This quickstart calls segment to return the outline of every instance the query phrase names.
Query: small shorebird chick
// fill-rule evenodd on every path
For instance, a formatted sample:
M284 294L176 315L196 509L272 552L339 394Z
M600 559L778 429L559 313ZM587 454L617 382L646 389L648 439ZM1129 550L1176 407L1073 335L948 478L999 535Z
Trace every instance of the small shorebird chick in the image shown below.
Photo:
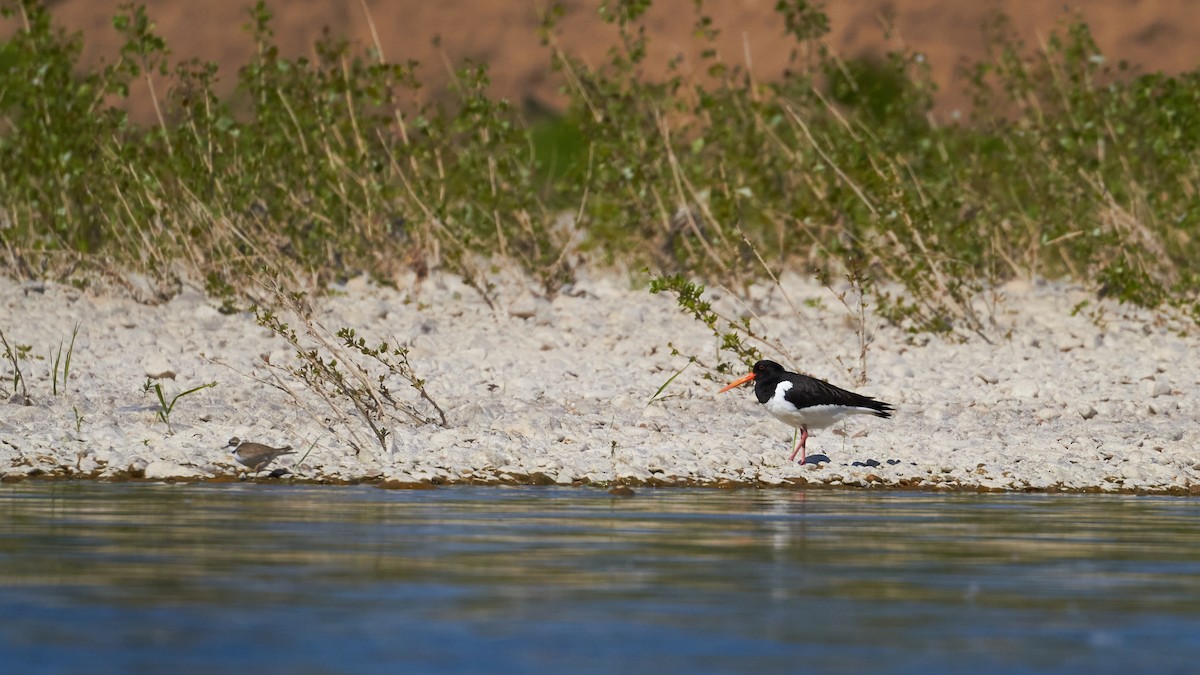
M295 454L290 445L279 448L271 447L263 444L241 440L236 437L232 437L226 447L232 448L231 455L240 464L257 473L278 457L284 455Z

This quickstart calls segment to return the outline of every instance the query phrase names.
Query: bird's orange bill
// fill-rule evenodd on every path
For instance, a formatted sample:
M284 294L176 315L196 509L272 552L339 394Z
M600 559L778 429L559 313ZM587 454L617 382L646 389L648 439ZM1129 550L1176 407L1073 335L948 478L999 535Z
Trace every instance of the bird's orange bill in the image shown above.
M723 393L755 379L755 373L751 373L729 384L720 390L718 393Z

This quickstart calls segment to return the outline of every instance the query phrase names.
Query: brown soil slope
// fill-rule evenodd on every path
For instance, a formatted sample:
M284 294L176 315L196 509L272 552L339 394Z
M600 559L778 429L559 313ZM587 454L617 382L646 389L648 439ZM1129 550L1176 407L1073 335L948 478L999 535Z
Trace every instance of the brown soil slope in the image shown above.
M1075 6L1042 0L976 0L968 3L943 0L862 0L825 3L833 27L828 42L843 58L882 53L902 40L907 46L926 53L942 92L937 106L944 111L963 105L961 86L954 81L957 66L982 56L980 27L989 14L1005 12L1028 46L1036 46L1064 19L1077 12L1088 21L1104 54L1112 61L1124 58L1144 71L1163 70L1172 73L1194 69L1200 62L1200 29L1192 0L1090 0ZM394 62L413 58L424 64L421 78L434 93L446 81L447 65L468 58L490 63L495 93L516 100L535 100L552 106L559 102L547 52L537 38L538 12L549 0L429 2L425 0L278 0L268 3L275 13L274 30L285 55L306 55L325 27L364 45L373 43L367 10L374 22L385 57ZM233 80L233 70L248 57L252 46L243 29L251 0L153 0L148 11L178 59L197 57L222 63L226 81ZM750 63L758 79L769 79L785 68L792 45L785 35L772 0L732 0L705 7L722 31L718 46L726 63ZM691 52L694 19L693 0L657 0L648 16L651 74L675 54ZM118 46L110 22L118 1L60 0L51 4L60 25L86 33L85 58L113 60ZM565 0L567 15L561 25L560 44L594 64L615 41L615 31L598 18L599 0ZM882 27L885 20L896 29L890 45ZM149 109L135 102L140 119Z

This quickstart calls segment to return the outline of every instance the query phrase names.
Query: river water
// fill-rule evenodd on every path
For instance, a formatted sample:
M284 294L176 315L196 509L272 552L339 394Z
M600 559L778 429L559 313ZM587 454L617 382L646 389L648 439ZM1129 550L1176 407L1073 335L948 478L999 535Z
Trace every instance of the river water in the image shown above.
M625 499L591 488L456 487L417 491L388 491L370 487L127 484L30 482L0 486L0 670L13 673L285 672L290 673L600 673L1040 671L1194 672L1200 662L1200 499L1175 497L785 490L644 489Z

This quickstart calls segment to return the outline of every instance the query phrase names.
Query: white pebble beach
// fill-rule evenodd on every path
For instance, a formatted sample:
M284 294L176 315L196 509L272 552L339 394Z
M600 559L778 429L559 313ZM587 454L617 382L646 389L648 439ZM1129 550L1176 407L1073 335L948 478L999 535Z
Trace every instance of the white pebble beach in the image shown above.
M747 387L718 395L721 386L742 372L714 379L699 364L687 368L651 403L656 391L694 355L704 364L716 363L716 340L706 327L680 311L669 294L652 295L617 273L588 275L549 299L515 280L499 281L491 307L453 276L440 275L390 288L355 279L314 300L315 316L328 328L352 327L371 344L390 337L408 346L411 365L448 418L448 425L392 422L383 448L359 419L338 418L327 403L279 368L294 359L294 350L245 312L221 314L219 302L188 286L167 302L155 305L63 284L0 279L0 324L10 344L33 348L19 363L29 399L0 403L0 473L6 481L33 478L127 479L184 482L233 479L241 470L224 446L233 437L297 449L270 466L289 469L281 480L409 486L462 483L519 483L959 489L1200 493L1200 359L1196 331L1160 312L1123 306L1063 282L1014 282L1000 289L987 339L971 334L951 339L906 331L868 315L867 380L860 385L846 369L859 367L858 320L825 288L801 276L749 289L757 329L787 345L793 359L764 348L765 358L896 406L893 418L851 417L835 428L813 431L807 451L829 461L803 465L788 462L794 430L769 416ZM53 392L53 355L79 324L68 381ZM167 397L214 380L219 384L178 399L167 426L146 380L158 382ZM0 361L0 391L14 395L12 366ZM748 309L719 291L713 301L731 315ZM413 402L413 390L399 378L388 387Z

